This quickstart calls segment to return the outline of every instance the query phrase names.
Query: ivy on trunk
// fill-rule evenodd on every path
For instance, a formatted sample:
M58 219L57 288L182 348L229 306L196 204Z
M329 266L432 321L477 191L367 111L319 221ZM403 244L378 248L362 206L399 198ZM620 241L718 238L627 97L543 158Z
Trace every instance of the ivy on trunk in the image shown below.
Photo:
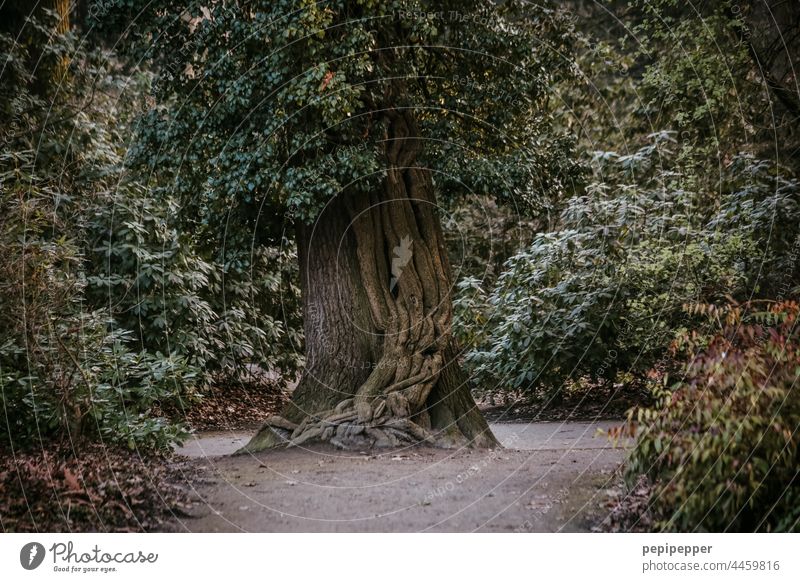
M284 415L271 418L241 452L252 452L283 443L298 445L316 438L343 448L370 446L384 447L423 442L445 446L490 446L498 444L470 395L467 380L457 361L457 350L452 334L452 279L444 245L430 171L416 164L421 143L410 111L392 111L385 145L386 177L379 189L371 193L342 194L332 199L315 223L297 230L301 262L307 367Z

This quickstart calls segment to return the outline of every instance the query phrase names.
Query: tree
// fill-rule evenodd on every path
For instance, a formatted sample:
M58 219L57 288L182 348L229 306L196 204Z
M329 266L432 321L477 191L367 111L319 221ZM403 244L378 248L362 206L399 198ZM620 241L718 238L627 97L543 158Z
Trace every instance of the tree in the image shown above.
M46 43L28 47L31 62L35 77L35 82L32 87L39 95L52 97L68 69L69 59L65 54L53 54L55 47L63 36L71 31L70 0L42 0L33 4L17 0L11 0L0 4L1 32L12 34L25 45L30 38L31 23L49 28ZM27 33L27 37L23 37L22 32Z
M569 141L554 134L546 110L547 88L569 70L561 56L570 40L566 20L555 9L518 2L410 2L274 0L199 4L148 3L149 25L138 27L161 76L153 88L158 105L146 114L132 160L153 169L157 182L179 192L190 229L210 247L224 249L229 232L249 232L252 246L293 237L298 249L306 357L305 371L283 415L271 418L244 449L253 452L288 441L298 444L317 438L345 447L425 441L444 446L493 446L497 442L473 402L451 329L453 278L445 249L437 198L486 193L530 210L560 196L577 169L568 157ZM177 156L172 144L183 144Z

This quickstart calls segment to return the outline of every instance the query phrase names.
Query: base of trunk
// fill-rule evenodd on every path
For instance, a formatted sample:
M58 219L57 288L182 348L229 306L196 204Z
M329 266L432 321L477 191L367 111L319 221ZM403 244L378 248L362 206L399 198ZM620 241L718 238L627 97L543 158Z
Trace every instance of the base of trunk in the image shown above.
M235 454L254 453L273 448L299 446L319 442L326 442L340 449L353 450L407 446L418 444L444 448L492 448L500 446L468 391L464 375L453 359L451 365L443 370L439 381L430 393L426 408L410 417L400 395L396 393L374 398L369 405L372 414L367 419L362 411L360 416L355 397L343 400L332 409L313 415L303 415L296 404L291 403L281 416L270 417L255 436ZM298 423L288 419L302 417Z
M361 424L350 421L321 421L301 429L297 437L292 436L296 432L278 425L283 424L281 417L273 417L249 443L233 454L254 453L276 448L308 445L314 442L327 442L337 448L345 450L367 450L377 448L387 448L417 445L425 445L442 448L492 448L500 446L489 429L484 432L477 431L471 437L458 431L452 431L433 433L406 419L387 419L372 423Z

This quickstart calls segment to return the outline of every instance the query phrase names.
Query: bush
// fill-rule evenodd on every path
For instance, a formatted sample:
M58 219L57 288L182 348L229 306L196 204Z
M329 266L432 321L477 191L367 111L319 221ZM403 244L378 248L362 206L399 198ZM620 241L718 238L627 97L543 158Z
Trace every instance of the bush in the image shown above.
M77 442L86 437L131 446L166 448L183 434L181 426L153 416L156 408L167 402L180 402L191 397L197 369L190 366L184 356L137 349L134 334L116 326L109 309L92 307L86 298L86 279L84 253L73 205L61 199L49 178L32 172L33 156L28 152L12 152L0 155L0 227L0 400L4 409L0 419L0 441L19 448L57 438Z
M259 246L252 249L233 240L227 240L226 255L204 253L183 229L178 203L162 189L152 191L133 181L128 180L99 195L103 202L94 206L86 226L89 248L87 265L87 297L94 305L106 305L118 329L136 330L135 338L144 350L182 357L197 370L197 380L203 384L213 372L222 381L236 380L247 373L247 365L257 365L266 370L278 369L288 375L295 371L299 362L296 346L303 340L295 331L299 326L299 296L288 283L294 275L293 249Z
M571 198L561 215L559 230L537 234L532 243L507 260L494 288L484 295L476 280L463 281L456 302L457 332L469 350L466 359L480 385L527 390L538 396L555 397L566 384L578 381L613 383L621 372L641 383L679 333L702 323L681 309L685 303L725 301L728 296L740 300L782 288L785 297L796 279L791 250L798 240L800 190L795 179L772 164L738 155L721 176L721 199L716 210L701 202L708 197L684 188L684 178L673 170L676 144L670 131L651 135L651 142L629 156L599 151L595 158L602 180L589 185L585 194ZM789 220L783 228L773 225L778 217Z
M23 42L16 42L13 34L0 33L0 60L8 64L1 75L0 104L5 114L0 126L4 149L0 157L0 405L0 443L17 449L43 445L56 439L75 445L91 438L136 447L166 448L183 433L182 428L159 417L157 411L167 403L179 404L192 397L197 372L182 354L143 348L134 333L120 325L107 301L94 302L88 293L92 247L90 218L98 209L109 211L104 191L120 178L118 145L132 104L118 93L125 83L109 69L108 55L78 51L69 35L51 35L53 27L30 20ZM54 56L58 64L66 53L71 57L57 92L47 85L29 52L32 46Z
M100 439L133 447L166 448L183 433L181 425L164 418L165 413L177 418L202 392L212 377L222 383L238 380L255 366L291 375L301 363L298 348L302 342L293 245L259 244L236 231L221 242L203 239L169 189L126 170L126 145L135 132L134 126L144 107L152 74L135 70L124 76L115 55L99 49L81 48L70 34L53 34L55 15L45 11L25 21L25 35L0 27L0 58L5 63L0 86L0 138L5 145L0 160L0 398L5 414L0 414L0 442L24 448L52 439Z
M800 531L800 412L797 383L800 378L800 331L796 301L724 305L695 305L688 310L723 324L712 334L686 333L673 346L684 365L679 381L666 374L655 392L657 405L629 413L629 429L639 436L626 468L630 481L645 473L655 483L650 503L659 519L657 526L662 530L745 531Z

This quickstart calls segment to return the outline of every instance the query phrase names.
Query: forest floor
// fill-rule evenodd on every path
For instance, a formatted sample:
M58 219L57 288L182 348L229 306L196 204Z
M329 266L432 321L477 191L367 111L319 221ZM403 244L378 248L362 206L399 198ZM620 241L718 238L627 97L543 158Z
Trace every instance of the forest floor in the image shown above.
M209 394L182 418L196 431L174 455L152 456L100 446L43 454L0 454L0 528L4 531L566 531L646 531L650 525L647 482L642 482L629 490L622 486L619 469L629 442L611 443L604 431L620 424L623 410L609 395L589 401L579 395L549 407L517 397L503 402L481 401L480 406L503 447L492 451L447 450L417 447L384 451L344 452L322 445L234 457L230 455L245 444L265 417L278 411L290 395L275 382L259 382L228 387Z
M325 445L269 451L253 455L229 456L255 432L251 430L199 432L177 452L189 459L180 464L194 493L187 517L175 518L161 530L202 532L223 531L299 532L378 531L474 531L497 532L530 531L588 531L598 526L609 514L609 495L619 484L618 468L623 459L627 443L612 443L604 432L620 421L585 421L492 423L492 429L504 447L493 450L447 450L417 447L384 451L344 452Z

